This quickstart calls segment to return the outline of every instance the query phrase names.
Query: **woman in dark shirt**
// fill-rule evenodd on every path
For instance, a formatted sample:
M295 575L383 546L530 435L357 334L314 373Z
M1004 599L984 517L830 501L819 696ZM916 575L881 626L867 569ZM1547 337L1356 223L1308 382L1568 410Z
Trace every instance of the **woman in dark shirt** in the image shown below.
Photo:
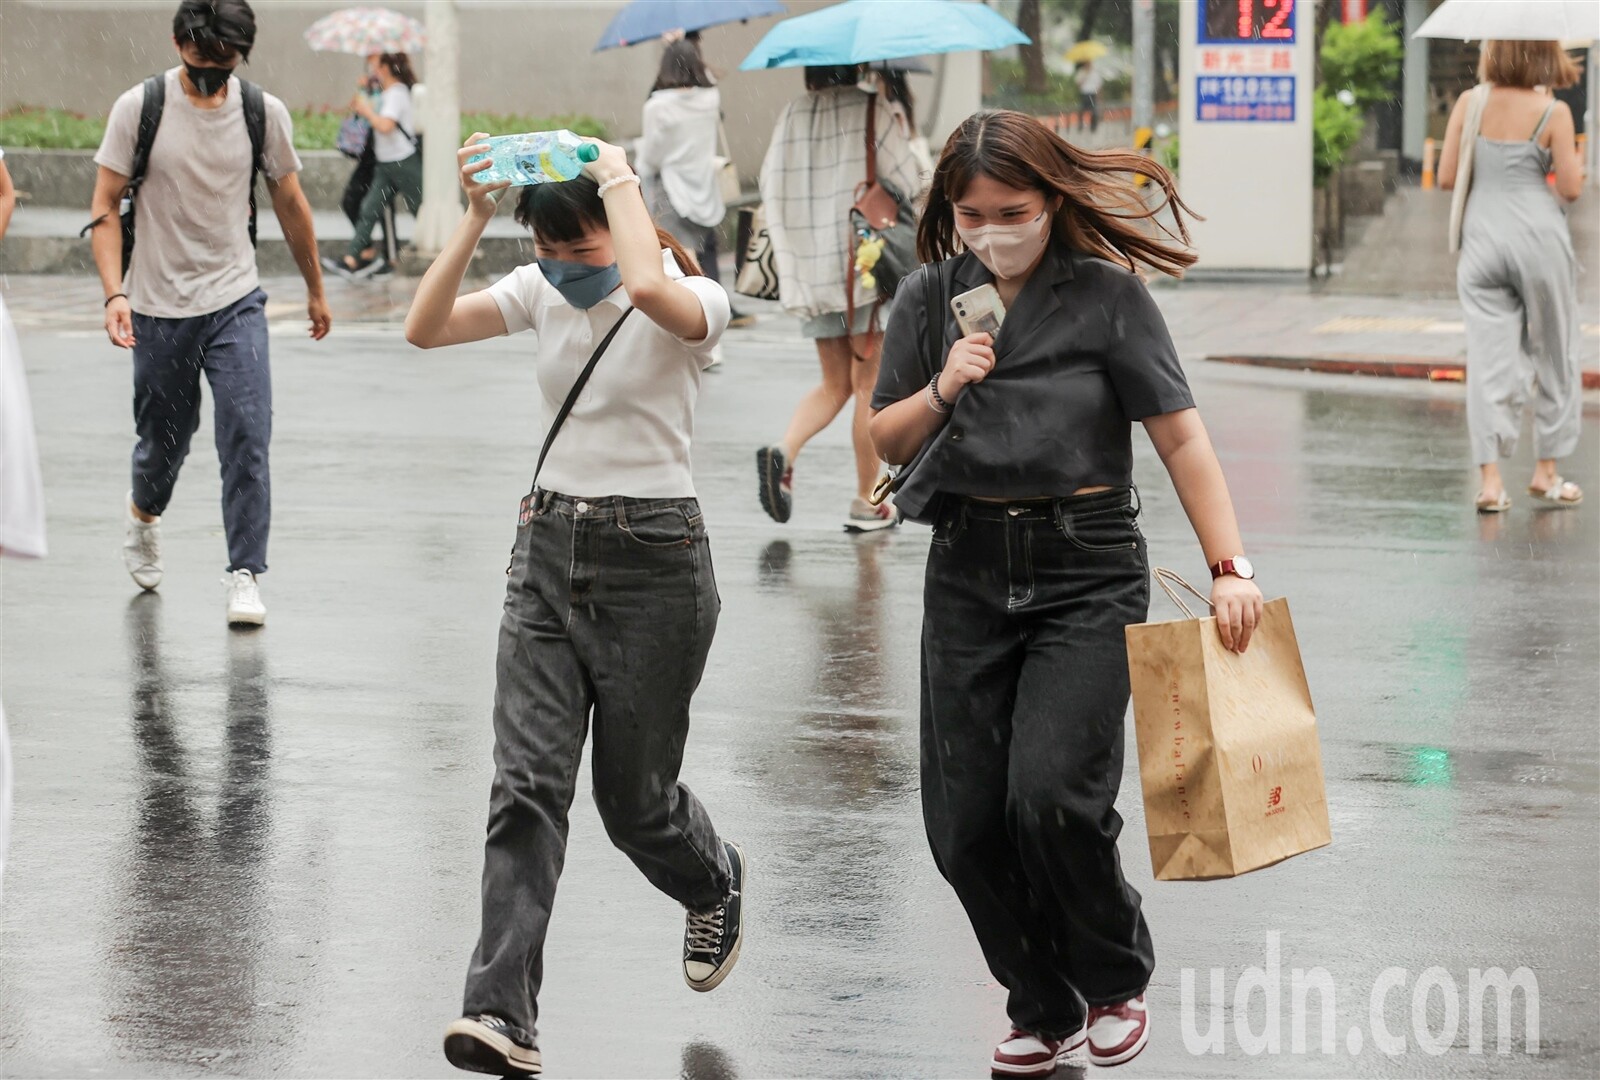
M1212 598L1223 643L1244 652L1261 610L1224 479L1159 312L1133 268L1140 263L1176 275L1194 261L1173 180L1156 162L1124 151L1080 151L1021 113L989 112L973 115L949 138L918 234L925 269L902 284L887 330L870 434L881 457L894 464L916 460L897 497L905 515L935 525L926 578L922 655L922 791L925 821L937 864L966 909L992 972L1008 990L1012 1030L991 1061L996 1076L1048 1076L1064 1054L1088 1042L1091 1061L1110 1066L1133 1058L1149 1038L1144 994L1153 966L1153 949L1137 892L1124 880L1115 844L1122 822L1113 806L1123 768L1123 720L1130 693L1123 627L1147 618L1150 577L1132 481L1131 424L1142 421L1170 474L1214 573ZM996 286L1007 312L1000 333L957 337L949 299L986 282ZM1132 183L1133 173L1149 175L1166 196L1150 209ZM926 357L930 316L944 331L938 360ZM1150 228L1162 208L1170 209L1177 231ZM929 312L924 290L934 274L941 303Z

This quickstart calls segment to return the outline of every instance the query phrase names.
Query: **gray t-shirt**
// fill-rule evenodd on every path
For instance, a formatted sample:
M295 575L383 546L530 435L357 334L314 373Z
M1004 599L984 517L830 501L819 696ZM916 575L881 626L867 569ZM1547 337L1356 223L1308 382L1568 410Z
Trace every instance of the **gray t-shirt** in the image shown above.
M986 379L966 389L897 494L896 504L911 520L925 520L939 493L1006 499L1069 496L1082 487L1132 485L1131 424L1136 421L1193 407L1194 402L1163 318L1142 282L1125 267L1053 244L1007 313L995 343L996 363ZM916 273L900 284L884 336L880 374L871 406L879 410L921 391L929 382L926 339L927 313L923 273ZM944 344L936 365L941 371L950 345L960 337L948 299L994 279L977 258L965 253L945 271Z
M231 78L221 107L203 110L188 99L179 81L179 67L166 72L165 104L136 208L136 240L125 288L134 312L159 318L185 318L217 312L251 293L259 284L255 253L248 236L248 191L251 174L251 148L238 77ZM131 174L143 97L142 83L120 96L112 108L95 163L125 176ZM263 156L267 179L276 181L302 167L293 145L290 115L282 100L266 94ZM258 199L264 207L269 200L263 190Z

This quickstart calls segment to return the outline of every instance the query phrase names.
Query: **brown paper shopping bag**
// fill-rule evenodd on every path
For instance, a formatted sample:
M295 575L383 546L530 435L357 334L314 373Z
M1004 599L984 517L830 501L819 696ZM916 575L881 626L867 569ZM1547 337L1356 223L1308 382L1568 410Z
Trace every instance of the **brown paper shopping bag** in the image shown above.
M1331 836L1315 716L1286 599L1269 600L1245 655L1224 648L1213 618L1197 618L1172 589L1172 582L1205 599L1172 571L1157 568L1155 579L1189 618L1127 626L1126 633L1139 762L1153 868L1157 880L1193 880L1235 876L1331 843Z

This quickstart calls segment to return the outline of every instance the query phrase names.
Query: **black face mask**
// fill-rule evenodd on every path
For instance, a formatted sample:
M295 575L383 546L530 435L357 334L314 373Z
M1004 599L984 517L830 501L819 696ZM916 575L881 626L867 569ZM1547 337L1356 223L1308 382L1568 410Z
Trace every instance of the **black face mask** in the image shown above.
M200 67L184 62L184 69L190 80L202 97L211 97L220 92L233 73L232 68L212 67Z

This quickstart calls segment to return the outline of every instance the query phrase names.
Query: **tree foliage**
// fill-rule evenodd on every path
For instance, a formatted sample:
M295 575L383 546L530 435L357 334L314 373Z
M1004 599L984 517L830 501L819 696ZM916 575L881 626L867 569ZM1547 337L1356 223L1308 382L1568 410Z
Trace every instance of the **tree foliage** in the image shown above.
M1356 105L1347 105L1324 86L1315 91L1313 111L1313 161L1315 186L1323 187L1342 164L1351 147L1360 139L1365 123L1362 113Z
M1381 10L1374 10L1365 19L1350 23L1334 23L1328 26L1320 48L1321 86L1333 93L1347 89L1355 95L1357 108L1365 111L1392 98L1403 60L1404 47L1393 25Z

